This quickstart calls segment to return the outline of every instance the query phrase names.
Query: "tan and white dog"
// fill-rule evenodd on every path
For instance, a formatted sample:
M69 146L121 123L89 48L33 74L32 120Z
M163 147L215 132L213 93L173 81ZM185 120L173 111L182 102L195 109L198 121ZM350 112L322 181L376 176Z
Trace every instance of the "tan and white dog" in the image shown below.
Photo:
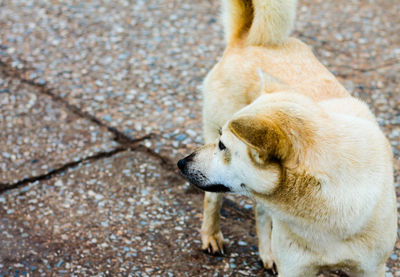
M296 0L222 0L223 18L227 47L222 58L209 73L204 82L204 134L206 145L179 162L178 166L191 183L206 191L204 203L204 216L201 230L202 248L214 253L222 252L224 240L219 225L222 192L232 192L248 196L256 202L256 218L260 257L266 268L272 268L275 261L280 276L314 276L321 270L341 270L352 276L385 276L385 263L395 242L397 229L396 198L393 183L392 153L390 145L379 128L374 117L365 104L351 96L330 72L318 61L309 48L299 40L288 37L294 21Z

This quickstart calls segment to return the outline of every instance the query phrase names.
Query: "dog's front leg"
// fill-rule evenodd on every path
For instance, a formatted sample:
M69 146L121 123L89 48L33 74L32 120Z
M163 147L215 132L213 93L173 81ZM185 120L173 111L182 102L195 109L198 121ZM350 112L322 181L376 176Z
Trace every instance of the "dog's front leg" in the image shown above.
M211 254L224 254L224 241L223 236L220 229L220 211L222 203L222 193L217 193L205 192L204 203L203 221L201 229L202 249L207 252Z
M256 225L257 233L259 241L258 246L259 244L259 254L264 267L268 269L274 270L274 262L271 249L271 240L272 224L272 220L270 216L266 210L259 204L255 204L256 206L255 211L256 221Z

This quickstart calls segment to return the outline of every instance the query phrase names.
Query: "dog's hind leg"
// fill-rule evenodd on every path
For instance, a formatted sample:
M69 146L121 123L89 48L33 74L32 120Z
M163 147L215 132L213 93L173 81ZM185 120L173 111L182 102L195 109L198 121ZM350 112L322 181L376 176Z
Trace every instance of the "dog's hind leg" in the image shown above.
M271 249L271 240L272 224L272 220L270 216L266 210L259 204L255 204L255 210L256 224L257 234L259 242L258 244L259 252L260 257L264 267L267 269L273 270L273 264L274 262Z
M222 193L217 193L205 192L204 203L203 221L201 229L202 249L207 252L211 254L215 254L220 255L224 254L224 241L223 236L220 229L220 211L222 203Z

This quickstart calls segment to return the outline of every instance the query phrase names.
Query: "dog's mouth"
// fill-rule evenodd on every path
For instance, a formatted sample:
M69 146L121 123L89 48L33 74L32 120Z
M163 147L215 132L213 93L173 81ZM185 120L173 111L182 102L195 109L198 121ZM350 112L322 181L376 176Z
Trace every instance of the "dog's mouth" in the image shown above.
M205 191L212 192L219 192L217 193L229 192L231 191L230 188L225 186L226 185L218 184L203 185L193 184L197 187Z
M196 171L189 174L186 172L182 172L186 179L193 185L202 190L210 192L231 192L230 188L222 184L206 184L210 181L200 172Z
M231 191L230 188L222 184L207 184L207 180L208 181L201 173L201 175L197 174L194 176L185 174L185 176L191 184L202 190L210 192L218 192L222 193L225 192L229 192ZM201 178L196 178L196 177L200 177Z

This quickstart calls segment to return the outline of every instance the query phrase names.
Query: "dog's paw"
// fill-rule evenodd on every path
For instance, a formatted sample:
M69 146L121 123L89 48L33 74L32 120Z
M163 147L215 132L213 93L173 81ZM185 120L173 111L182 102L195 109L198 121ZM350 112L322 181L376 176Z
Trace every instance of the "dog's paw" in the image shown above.
M206 253L214 255L223 255L225 254L224 247L224 240L223 236L221 232L219 232L215 234L209 234L205 232L202 229L201 234L202 246L202 250Z
M273 259L271 255L262 255L262 258L260 254L260 256L261 262L264 268L266 269L268 273L274 275L274 276L277 275L276 265L275 264Z

